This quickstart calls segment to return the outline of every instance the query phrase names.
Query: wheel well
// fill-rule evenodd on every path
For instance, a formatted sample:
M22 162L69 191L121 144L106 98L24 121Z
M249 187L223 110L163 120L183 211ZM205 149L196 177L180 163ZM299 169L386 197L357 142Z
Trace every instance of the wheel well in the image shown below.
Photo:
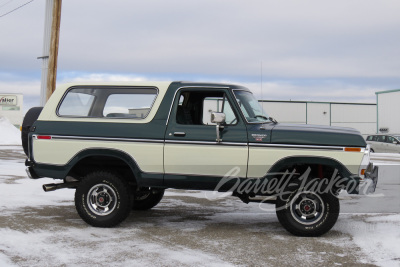
M335 173L335 169L334 167L330 165L322 164L311 163L309 164L305 163L301 163L299 164L291 164L283 166L280 167L279 172L283 172L288 171L290 172L294 170L300 175L304 174L308 171L310 171L309 175L310 177L319 178L326 178L331 179L332 177ZM337 172L336 175L339 174L340 176L340 172Z
M282 159L273 165L268 172L269 173L279 172L296 169L296 172L305 173L310 168L310 176L314 177L323 178L331 178L335 171L337 169L337 174L343 177L349 177L353 174L341 163L336 160L331 158L319 157L290 157Z
M312 159L314 160L308 161L304 158L296 162L291 160L283 161L272 167L269 173L273 170L273 173L288 173L287 178L292 177L291 172L295 177L299 178L298 182L302 184L311 188L316 185L315 178L321 179L321 184L321 188L337 195L339 189L344 189L350 194L357 191L358 181L357 179L353 178L347 168L338 162L332 159L321 159L319 162L316 157ZM322 179L326 179L333 182L328 184L322 180ZM303 184L304 180L305 184Z
M125 179L132 184L136 184L136 179L132 169L125 161L116 157L108 156L89 156L82 159L71 168L68 175L76 179L80 180L89 173L99 169L104 170L108 170L112 171Z

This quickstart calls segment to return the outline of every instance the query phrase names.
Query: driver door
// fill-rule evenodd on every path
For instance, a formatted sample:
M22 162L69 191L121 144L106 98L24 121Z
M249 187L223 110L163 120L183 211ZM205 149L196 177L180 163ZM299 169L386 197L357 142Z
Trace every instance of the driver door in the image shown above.
M189 88L180 90L176 97L171 111L165 136L164 159L164 184L169 187L180 188L206 189L213 190L223 176L246 177L248 155L247 132L245 123L241 120L237 111L232 104L233 100L227 89L201 89ZM217 126L211 122L211 112L224 112L226 116L226 122L220 131L221 142L217 142Z

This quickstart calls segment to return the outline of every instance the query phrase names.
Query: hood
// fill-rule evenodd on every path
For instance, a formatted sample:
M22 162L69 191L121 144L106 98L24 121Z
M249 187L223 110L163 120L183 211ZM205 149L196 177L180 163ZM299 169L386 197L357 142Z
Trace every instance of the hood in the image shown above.
M272 129L270 143L289 144L314 145L339 146L366 147L366 142L359 131L353 128L314 125L296 124L277 124Z

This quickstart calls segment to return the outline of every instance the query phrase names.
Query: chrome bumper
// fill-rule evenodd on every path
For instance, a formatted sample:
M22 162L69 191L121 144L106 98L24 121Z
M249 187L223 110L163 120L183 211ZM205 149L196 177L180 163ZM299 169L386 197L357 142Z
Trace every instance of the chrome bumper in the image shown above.
M26 167L26 171L27 175L30 179L36 179L41 178L40 176L36 174L36 172L31 168L33 167Z
M375 192L378 180L378 170L379 170L377 166L373 166L373 165L371 162L366 169L364 181L362 185L362 190L359 190L363 193L361 194L371 194Z

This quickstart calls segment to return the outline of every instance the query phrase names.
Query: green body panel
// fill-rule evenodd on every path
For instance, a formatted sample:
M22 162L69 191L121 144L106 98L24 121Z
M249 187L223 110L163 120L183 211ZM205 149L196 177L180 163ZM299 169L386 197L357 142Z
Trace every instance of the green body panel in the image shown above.
M358 130L350 128L314 125L278 124L272 129L271 143L278 144L296 144L303 145L336 146L362 147L366 147L366 142Z
M103 122L105 123L96 122L62 121L36 121L34 125L36 128L34 134L45 135L81 136L82 137L98 137L121 138L156 139L160 140L163 139L166 127L164 120L153 120L149 123L145 124L136 124Z

